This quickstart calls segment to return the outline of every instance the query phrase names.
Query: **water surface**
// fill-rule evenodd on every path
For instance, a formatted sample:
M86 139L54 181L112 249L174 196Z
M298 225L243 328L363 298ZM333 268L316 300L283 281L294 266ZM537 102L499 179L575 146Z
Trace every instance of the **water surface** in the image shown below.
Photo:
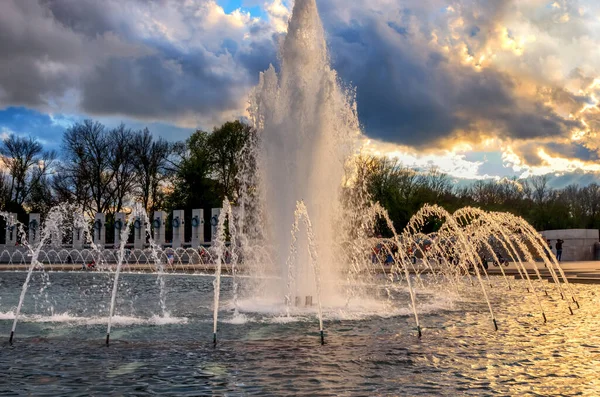
M598 365L600 360L600 317L598 313L598 286L576 286L582 307L572 317L556 292L542 299L549 321L544 326L534 297L524 293L502 289L499 279L490 293L500 328L495 332L485 303L476 291L465 290L460 299L448 292L420 291L419 298L423 338L418 341L407 299L397 299L391 312L326 312L325 323L327 345L319 345L318 320L309 312L287 320L272 314L250 313L234 318L231 296L231 279L224 278L218 347L212 346L212 278L192 275L167 275L167 318L161 313L156 275L123 274L110 347L103 346L112 276L98 273L50 273L47 281L36 272L22 312L24 317L17 327L14 346L7 344L16 304L25 273L0 273L0 333L7 338L0 344L0 395L153 395L342 395L417 395L421 396L500 395L599 395Z

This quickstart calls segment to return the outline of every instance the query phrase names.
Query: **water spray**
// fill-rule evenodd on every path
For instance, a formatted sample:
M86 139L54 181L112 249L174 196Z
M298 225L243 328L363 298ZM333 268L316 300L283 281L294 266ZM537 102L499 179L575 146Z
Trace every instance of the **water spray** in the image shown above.
M108 323L107 327L106 346L109 347L110 333L112 324L112 320L116 304L116 297L118 289L118 284L119 278L125 255L125 246L127 242L130 228L133 222L134 218L134 213L132 213L125 227L121 230L120 235L120 241L118 261L114 280L109 311Z

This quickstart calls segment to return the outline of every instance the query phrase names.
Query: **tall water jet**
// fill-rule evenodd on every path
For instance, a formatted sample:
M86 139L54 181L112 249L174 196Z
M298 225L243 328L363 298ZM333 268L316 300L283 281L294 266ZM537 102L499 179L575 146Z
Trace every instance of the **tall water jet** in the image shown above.
M15 316L9 339L9 343L12 344L19 317L33 271L38 266L43 266L38 260L40 252L43 246L53 237L62 239L63 236L61 232L60 227L64 220L65 214L71 212L68 208L57 206L50 210L44 223L41 229L41 238L35 247L31 247L27 244L31 252L31 261L28 270L25 282L23 284L17 307L15 312Z
M107 329L106 340L106 346L108 347L110 343L110 335L112 323L116 302L116 294L117 296L119 278L122 266L125 256L125 247L127 243L131 227L135 218L135 210L130 216L128 220L126 225L121 229L120 236L120 241L118 257L117 264L111 297L110 309L109 309Z
M340 86L336 72L330 68L323 27L317 9L315 0L296 0L285 40L281 43L280 54L281 66L278 74L273 66L260 75L260 82L251 95L249 113L260 137L258 160L261 177L261 188L264 200L264 211L267 215L269 245L273 248L271 253L275 266L274 273L285 279L287 272L286 260L291 241L289 226L293 224L296 202L302 199L311 215L315 234L319 242L319 267L323 273L323 278L334 281L339 280L339 273L334 267L334 222L339 205L340 187L343 176L344 163L352 149L353 139L360 131L353 96ZM316 287L313 277L301 276L297 280L306 280L295 286L301 295L315 295ZM296 274L310 275L310 259L307 252L301 252L298 257ZM281 299L285 296L285 283L277 283L270 288L277 294L272 298ZM328 293L334 292L334 288L327 288Z
M226 250L226 236L225 223L226 219L229 219L230 226L233 223L231 207L228 199L226 197L223 202L223 208L218 219L217 230L217 234L214 240L214 249L216 253L216 259L215 278L213 282L214 291L213 312L213 343L216 347L217 341L218 314L220 297L222 264Z

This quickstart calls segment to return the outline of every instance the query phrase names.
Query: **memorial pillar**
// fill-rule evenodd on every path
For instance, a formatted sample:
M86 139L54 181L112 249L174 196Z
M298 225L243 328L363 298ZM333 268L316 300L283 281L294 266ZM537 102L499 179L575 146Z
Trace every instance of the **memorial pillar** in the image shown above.
M73 225L72 236L72 244L74 249L82 249L85 241L85 220L82 214L76 214Z
M94 242L99 248L103 248L105 245L105 240L106 236L105 229L105 214L101 213L97 213L95 216L95 220L93 226L93 237Z
M41 218L39 213L33 213L29 215L28 232L28 242L30 246L36 246L40 241L41 222Z
M211 213L211 217L210 221L211 225L211 241L215 241L218 230L217 229L219 219L220 211L221 213L221 208L212 208Z
M172 248L175 249L183 246L184 240L185 239L184 218L185 210L173 210L173 216L172 223L173 231Z
M114 248L116 249L120 248L121 240L121 234L126 226L126 217L125 213L121 212L119 212L115 214L114 230ZM128 236L130 234L127 234L127 238Z
M152 227L153 231L153 239L155 243L158 247L163 247L165 243L165 236L166 214L164 211L156 211L153 215Z
M146 225L144 219L140 216L136 216L133 223L134 241L134 249L143 249L146 243Z
M11 246L15 246L17 242L18 227L17 226L17 213L8 213L8 216L6 220L6 245Z
M194 209L192 212L192 218L191 222L192 230L192 234L191 243L193 248L198 248L204 241L204 213L203 209Z

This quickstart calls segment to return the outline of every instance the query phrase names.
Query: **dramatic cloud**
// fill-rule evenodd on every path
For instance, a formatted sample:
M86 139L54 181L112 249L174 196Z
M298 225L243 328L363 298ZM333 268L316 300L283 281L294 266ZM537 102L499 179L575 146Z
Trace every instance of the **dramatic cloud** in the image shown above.
M465 153L496 150L496 161L525 170L529 167L551 167L550 162L571 161L561 169L576 167L593 170L592 163L598 161L600 121L600 5L591 0L352 0L316 0L326 29L332 62L344 83L355 87L360 120L367 136L414 152L445 153L473 173L486 168L486 161L460 163ZM277 48L290 14L292 0L3 0L0 9L0 107L24 106L52 113L81 114L92 117L173 123L179 126L209 128L227 118L244 116L248 91L257 81L258 73L277 61ZM252 15L242 10L230 11L239 5L261 11Z
M484 0L455 2L437 1L407 2L400 6L390 6L388 2L373 2L359 1L343 5L341 1L330 1L322 8L331 38L333 57L341 76L356 85L359 114L369 135L383 140L425 148L451 144L458 140L480 141L492 136L523 140L564 137L585 128L582 120L564 111L567 106L571 113L580 110L591 98L584 93L569 91L563 86L568 80L561 76L556 82L556 73L549 60L559 58L558 49L545 48L547 61L541 70L539 49L536 56L528 56L530 44L535 50L534 33L543 38L553 38L552 21L557 18L553 13L562 6L551 6L547 16L546 5L538 1L523 2ZM579 28L581 17L562 24L573 25L573 29L564 28L554 34L570 36L570 40L587 33ZM581 69L573 69L570 74L581 73ZM585 74L597 73L590 68ZM529 8L520 6L528 2Z
M197 125L199 120L220 121L225 117L239 115L243 110L248 90L257 80L259 72L277 60L273 35L278 34L269 23L239 12L227 14L214 1L206 0L187 1L165 0L144 1L46 0L9 0L0 4L0 51L6 55L0 58L0 105L22 105L41 108L71 105L91 115L122 115L144 119L189 120L191 125Z

